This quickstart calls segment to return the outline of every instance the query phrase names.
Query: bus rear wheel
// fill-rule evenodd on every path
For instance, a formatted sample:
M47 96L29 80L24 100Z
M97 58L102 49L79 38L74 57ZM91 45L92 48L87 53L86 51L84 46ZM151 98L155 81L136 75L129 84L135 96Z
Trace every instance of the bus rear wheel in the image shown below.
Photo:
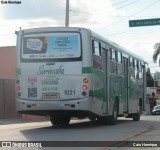
M111 115L109 120L109 124L114 125L117 123L118 113L118 101L115 101L113 109L113 111L112 115Z
M141 112L141 107L139 105L138 113L135 113L133 116L133 121L139 121L140 120Z
M115 125L117 123L118 115L118 111L119 113L118 108L118 103L117 99L114 103L114 105L112 115L104 117L98 117L97 119L100 123L108 125Z
M70 116L66 115L51 115L50 118L50 120L53 126L65 126L69 125L70 120Z

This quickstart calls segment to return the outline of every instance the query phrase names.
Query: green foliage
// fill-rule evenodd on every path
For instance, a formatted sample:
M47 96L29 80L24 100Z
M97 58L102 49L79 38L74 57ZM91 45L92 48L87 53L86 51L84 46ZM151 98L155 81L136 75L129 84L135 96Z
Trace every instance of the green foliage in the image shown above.
M154 80L152 76L151 77L150 69L148 67L146 74L146 79L147 85L146 83L147 87L154 87Z
M156 63L159 55L160 55L160 43L155 43L154 48L155 50L153 56L153 62ZM160 59L159 60L160 62Z

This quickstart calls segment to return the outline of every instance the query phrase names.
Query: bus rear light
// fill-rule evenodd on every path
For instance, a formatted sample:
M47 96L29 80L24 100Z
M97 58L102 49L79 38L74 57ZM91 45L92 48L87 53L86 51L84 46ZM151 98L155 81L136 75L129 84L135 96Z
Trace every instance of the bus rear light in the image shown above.
M88 83L88 79L86 78L84 78L83 81L84 83Z
M17 91L20 91L21 89L21 87L19 86L17 86Z
M88 88L88 86L87 85L83 85L83 90L87 90Z

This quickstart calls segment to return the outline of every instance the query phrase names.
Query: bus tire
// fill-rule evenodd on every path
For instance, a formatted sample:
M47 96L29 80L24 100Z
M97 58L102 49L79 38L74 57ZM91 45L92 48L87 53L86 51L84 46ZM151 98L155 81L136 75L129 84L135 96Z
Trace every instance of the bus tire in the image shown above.
M53 126L65 126L69 125L70 120L70 116L66 115L52 115L51 117L50 115L50 120Z
M109 122L111 125L115 125L117 123L118 113L118 100L115 100L113 110L113 112L109 120Z
M133 121L139 121L140 120L141 112L141 107L139 105L138 112L139 113L135 113L133 116Z
M97 118L93 116L88 116L88 119L91 121L95 121Z

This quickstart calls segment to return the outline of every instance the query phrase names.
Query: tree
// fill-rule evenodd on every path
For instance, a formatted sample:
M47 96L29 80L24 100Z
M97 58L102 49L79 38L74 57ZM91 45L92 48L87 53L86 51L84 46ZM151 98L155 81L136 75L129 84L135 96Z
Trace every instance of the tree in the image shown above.
M150 69L148 68L146 73L146 77L147 87L154 87L154 80L150 72Z
M153 62L156 63L157 61L157 59L160 54L160 43L155 43L154 48L155 50L153 56ZM160 57L159 59L159 65L160 63Z

